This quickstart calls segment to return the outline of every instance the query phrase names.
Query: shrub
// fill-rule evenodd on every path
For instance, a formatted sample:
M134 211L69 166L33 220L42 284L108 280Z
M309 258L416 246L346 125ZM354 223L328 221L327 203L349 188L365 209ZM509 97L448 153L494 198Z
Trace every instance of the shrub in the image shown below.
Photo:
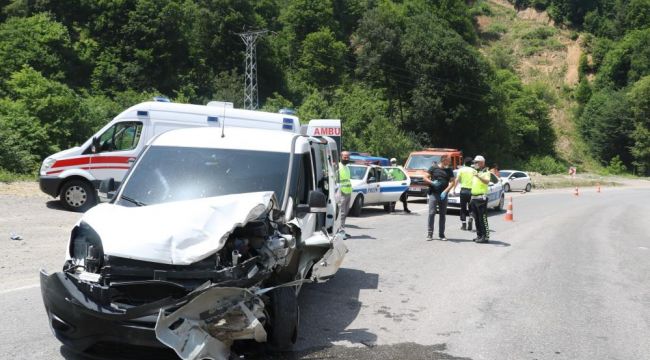
M626 167L621 160L619 155L615 155L610 161L609 165L605 168L605 172L608 174L615 175L621 175L626 173L627 172L627 168Z
M523 36L524 39L532 40L533 39L543 39L541 40L547 39L551 37L557 33L557 30L551 27L545 26L541 27L538 27L531 30L525 33Z

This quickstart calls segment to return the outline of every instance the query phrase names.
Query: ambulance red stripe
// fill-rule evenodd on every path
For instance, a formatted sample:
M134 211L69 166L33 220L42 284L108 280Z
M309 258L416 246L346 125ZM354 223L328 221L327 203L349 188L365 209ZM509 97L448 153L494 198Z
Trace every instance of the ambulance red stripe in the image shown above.
M68 166L85 165L90 163L94 164L109 163L117 163L119 164L124 163L124 164L128 163L130 159L136 159L129 156L96 156L92 157L88 156L73 158L68 159L58 160L53 164L52 168L66 167Z

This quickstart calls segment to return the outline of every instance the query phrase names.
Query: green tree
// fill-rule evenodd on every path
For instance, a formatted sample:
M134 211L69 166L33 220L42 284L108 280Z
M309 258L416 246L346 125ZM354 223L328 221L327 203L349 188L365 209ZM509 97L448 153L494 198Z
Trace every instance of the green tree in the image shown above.
M32 173L36 171L42 159L41 154L53 152L55 148L49 146L50 140L46 131L37 118L30 114L29 111L23 103L14 102L8 99L0 99L0 169L4 169L16 173Z
M28 65L47 76L59 80L63 80L68 70L69 60L74 57L69 35L66 28L52 19L47 14L39 14L26 18L11 17L5 22L0 24L0 79L8 79L11 74L21 69L24 65ZM3 92L4 87L0 87L0 96Z
M615 91L605 90L593 94L586 105L578 123L582 135L594 155L605 165L617 154L626 166L631 164L632 158L629 150L633 143L630 137L634 127L628 102L623 91Z
M650 76L646 76L635 83L628 94L629 103L634 120L634 129L632 132L631 137L634 142L630 150L634 159L633 163L638 169L641 174L650 174Z
M607 54L604 58L597 77L597 83L600 87L613 86L617 88L621 88L626 86L635 82L644 76L650 74L650 28L642 30L636 30L629 33L611 50Z
M322 28L320 31L314 32L307 35L303 42L298 64L299 64L299 75L302 81L318 88L326 88L339 83L344 71L343 61L346 51L346 46L341 42L336 40L332 31L327 28Z
M86 125L81 122L80 111L80 100L77 94L67 86L59 82L47 79L37 71L29 67L24 67L23 69L11 75L10 79L6 82L8 97L25 109L29 116L38 119L39 124L47 132L51 145L60 149L69 148L86 140L88 135L86 131L79 129L89 129ZM43 157L50 154L44 151L39 151L36 155Z

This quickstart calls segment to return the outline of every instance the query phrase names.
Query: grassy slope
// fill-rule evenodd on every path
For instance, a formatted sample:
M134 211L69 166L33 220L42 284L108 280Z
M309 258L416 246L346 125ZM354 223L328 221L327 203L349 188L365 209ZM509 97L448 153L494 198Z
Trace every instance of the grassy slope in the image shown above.
M555 27L552 21L545 12L538 12L532 9L517 12L512 5L505 0L480 0L490 9L490 14L478 16L477 20L481 37L480 48L482 52L497 63L512 69L519 75L523 82L544 89L545 96L552 109L551 114L553 123L558 139L555 145L558 156L570 164L577 165L581 170L592 171L600 171L600 166L592 157L577 131L573 118L573 113L576 103L572 96L573 90L578 81L578 63L581 52L580 45L581 39L571 40L571 31Z

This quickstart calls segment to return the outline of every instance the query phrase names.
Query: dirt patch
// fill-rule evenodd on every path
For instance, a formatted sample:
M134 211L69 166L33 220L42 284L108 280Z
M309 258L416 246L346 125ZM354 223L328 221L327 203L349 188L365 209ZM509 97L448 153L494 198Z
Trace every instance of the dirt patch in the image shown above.
M550 17L546 11L539 11L533 8L528 8L517 12L517 17L524 20L530 20L549 25L553 26L554 24L553 20Z
M579 80L579 74L578 70L580 57L582 52L579 43L577 41L567 44L567 53L566 57L567 71L565 77L565 83L568 85L576 85Z
M40 191L39 185L37 182L29 181L17 181L19 182L5 183L0 183L0 195L10 195L14 196L35 198L52 199L51 197Z
M477 16L476 19L478 26L481 32L485 32L486 31L488 26L490 25L492 21L490 17L483 15L479 15L481 16Z

